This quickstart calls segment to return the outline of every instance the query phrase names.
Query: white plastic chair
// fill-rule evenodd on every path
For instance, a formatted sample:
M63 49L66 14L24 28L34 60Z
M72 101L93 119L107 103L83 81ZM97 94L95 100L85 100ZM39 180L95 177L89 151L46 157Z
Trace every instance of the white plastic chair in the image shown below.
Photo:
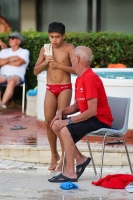
M102 177L102 173L104 154L106 137L117 138L122 138L123 143L125 147L125 149L127 156L128 162L130 167L131 173L133 176L133 171L127 147L125 140L125 135L127 131L128 127L129 110L130 106L130 98L114 97L108 97L108 101L110 106L113 117L114 121L113 119L112 129L104 128L102 128L96 131L91 132L86 135L86 139L88 146L89 151L92 159L92 162L95 174L97 173L96 170L92 153L88 137L92 136L96 136L103 137L102 151L101 156L101 163L100 174L100 178Z
M22 113L24 113L25 103L25 81L22 81L15 87L20 86L22 87ZM5 87L8 85L5 83L2 84L0 84L0 86Z

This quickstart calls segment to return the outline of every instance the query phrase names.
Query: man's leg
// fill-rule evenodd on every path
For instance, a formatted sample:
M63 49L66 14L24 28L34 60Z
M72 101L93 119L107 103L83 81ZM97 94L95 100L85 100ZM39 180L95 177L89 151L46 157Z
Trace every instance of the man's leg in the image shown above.
M46 90L46 93L44 103L44 107L45 121L47 133L47 135L50 146L52 156L51 157L51 163L49 168L47 169L52 170L54 170L56 168L57 162L60 158L60 157L57 151L57 143L56 145L57 138L56 134L55 134L50 126L50 124L53 118L55 117L57 109L57 99L55 95L51 92L48 90Z
M75 150L76 150L74 142L70 134L68 129L65 127L64 127L60 130L57 126L55 121L52 127L52 128L58 137L61 137L63 142L64 147L66 155L66 163L65 168L63 174L65 176L69 178L77 178L76 172L75 171L74 164ZM54 180L54 177L53 178Z
M6 106L2 103L1 94L1 90L0 93L0 111L4 110L5 108L6 110ZM0 84L6 83L6 78L4 76L0 75Z
M0 84L6 83L6 78L4 76L0 75Z
M64 90L58 95L57 102L58 111L63 109L69 106L71 102L72 91L71 89L68 89ZM64 148L63 143L61 138L59 138L60 140L61 147L62 153L60 162L56 169L57 171L61 171L62 169L63 160L64 154Z
M69 171L69 167L71 166L72 161L68 163L67 160L69 160L69 152L71 155L72 148L71 150L71 145L73 146L74 143L74 157L76 160L76 165L77 163L76 170L77 178L79 178L82 174L87 166L91 160L91 158L87 158L86 156L82 155L80 151L78 149L75 144L67 127L65 127L60 130L60 129L56 123L57 122L58 122L58 120L54 122L53 126L52 127L52 128L57 136L62 139L64 145L64 149L66 154L66 164L65 169L63 175L69 177L70 179L69 173L66 173ZM70 137L72 141L71 143L69 138L68 142L66 139L66 135L67 133L69 137L70 135ZM68 147L68 155L66 150L67 149ZM69 146L70 148L70 153L69 151ZM66 148L65 147L66 144Z
M13 95L15 86L17 86L20 82L20 78L16 76L14 76L9 78L8 78L7 82L7 86L5 90L4 94L1 101L3 103L1 104L6 104L10 99Z

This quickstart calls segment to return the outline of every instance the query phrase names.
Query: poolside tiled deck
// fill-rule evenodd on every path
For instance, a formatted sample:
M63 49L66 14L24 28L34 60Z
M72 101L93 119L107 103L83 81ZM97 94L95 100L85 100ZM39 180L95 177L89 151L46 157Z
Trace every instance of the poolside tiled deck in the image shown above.
M0 114L0 159L8 159L28 162L45 163L45 164L50 163L50 151L45 129L44 127L39 127L35 117L29 117L21 114L21 109L14 109L10 108L3 112L3 114ZM106 145L105 154L104 165L128 165L124 147L120 144L118 145ZM101 145L101 140L93 137L90 141L96 165L99 165L100 161ZM131 131L128 131L128 137L126 137L126 140L131 159L131 162L133 159L133 137L131 137ZM86 141L82 140L77 143L78 148L85 154L88 155L88 151ZM18 130L11 130L10 128L19 125L23 127L26 127L26 129ZM57 146L60 152L60 145L58 140L57 142Z

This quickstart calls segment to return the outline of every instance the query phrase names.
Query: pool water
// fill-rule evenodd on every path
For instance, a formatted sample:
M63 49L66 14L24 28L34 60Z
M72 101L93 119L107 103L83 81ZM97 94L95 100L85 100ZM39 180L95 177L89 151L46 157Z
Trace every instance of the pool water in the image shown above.
M127 72L96 72L97 75L103 78L114 79L133 79L133 72L129 72L125 71Z

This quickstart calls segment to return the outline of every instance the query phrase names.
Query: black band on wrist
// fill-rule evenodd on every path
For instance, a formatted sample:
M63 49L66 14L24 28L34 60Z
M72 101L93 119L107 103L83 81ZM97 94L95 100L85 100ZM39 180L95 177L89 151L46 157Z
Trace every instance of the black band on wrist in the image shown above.
M68 124L72 124L73 123L71 117L69 117L68 120Z

